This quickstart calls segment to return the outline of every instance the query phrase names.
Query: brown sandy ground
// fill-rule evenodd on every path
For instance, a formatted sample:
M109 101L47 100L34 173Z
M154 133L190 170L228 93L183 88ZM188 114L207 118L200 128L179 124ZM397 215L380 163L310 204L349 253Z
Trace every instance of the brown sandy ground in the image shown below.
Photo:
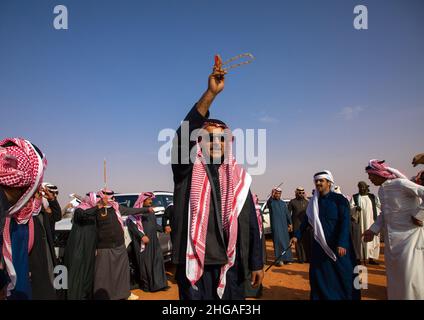
M273 266L265 275L263 283L263 294L260 299L271 300L308 300L310 290L308 276L309 264L301 264L294 262L293 264L280 267ZM362 289L362 300L383 300L387 299L386 292L386 278L383 253L384 244L381 249L380 260L379 258L380 265L376 266L367 265L368 271L368 289ZM168 278L169 290L152 293L147 293L140 290L133 290L134 294L138 295L140 300L178 300L178 288L174 278L175 267L169 263L166 266ZM267 255L267 266L274 261L273 246L271 239L267 239L266 243Z

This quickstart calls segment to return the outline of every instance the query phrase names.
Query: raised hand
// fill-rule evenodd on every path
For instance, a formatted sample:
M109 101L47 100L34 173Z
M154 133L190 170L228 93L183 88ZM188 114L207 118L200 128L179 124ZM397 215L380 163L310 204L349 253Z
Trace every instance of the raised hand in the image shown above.
M223 70L220 66L215 63L212 74L208 77L208 88L202 96L197 103L197 110L201 115L206 116L207 113L213 101L218 94L224 89L225 81L225 75L227 72Z
M218 95L224 88L225 82L225 77L226 71L225 71L218 69L214 69L213 73L209 76L208 81L208 91L214 95Z
M42 188L43 193L44 191L43 197L47 199L48 201L52 201L56 198L54 193L52 192L47 188Z

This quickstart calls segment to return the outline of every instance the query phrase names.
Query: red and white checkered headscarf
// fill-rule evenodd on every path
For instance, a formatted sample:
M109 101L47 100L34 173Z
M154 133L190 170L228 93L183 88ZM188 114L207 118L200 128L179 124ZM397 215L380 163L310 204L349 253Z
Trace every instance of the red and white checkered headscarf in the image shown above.
M47 165L46 159L44 155L39 153L35 147L27 140L20 138L6 138L0 142L0 185L15 188L22 188L27 187L27 189L21 197L8 211L8 217L6 218L3 236L3 246L2 250L7 271L11 281L8 287L8 292L14 288L16 283L16 273L13 264L13 257L10 232L10 219L14 219L18 224L29 224L29 237L28 250L31 251L33 245L34 237L32 215L40 213L41 207L41 199L35 200L34 195L39 188L43 180L44 171Z
M150 198L153 199L155 198L154 194L151 192L144 192L140 194L136 201L134 205L134 208L142 208L145 200Z
M152 199L156 198L152 192L145 192L140 194L134 205L134 208L142 208L145 200L150 198ZM144 234L144 228L142 222L142 215L133 215L128 217L130 220L134 222L140 232ZM145 249L145 244L142 240L140 246L140 252L143 252Z
M224 163L220 165L218 170L220 186L221 198L222 224L228 240L227 251L228 262L222 266L217 291L218 296L222 299L226 284L226 272L234 265L236 254L236 248L238 229L238 217L246 200L249 190L251 182L251 177L242 167L237 164L232 153L232 133L227 127L224 131L226 136L225 143L226 156ZM209 210L211 191L211 187L206 170L206 162L199 142L197 142L197 152L193 167L190 194L186 259L186 276L190 282L193 288L197 289L196 282L203 276L206 243L206 239L209 216Z
M86 210L92 208L96 206L99 199L99 198L95 192L90 192L83 198L82 202L75 208L83 209L81 210Z
M389 180L394 179L400 178L403 179L408 179L405 175L398 170L394 168L389 167L385 162L386 161L382 160L373 159L369 161L369 165L365 168L367 173L377 175L384 178Z

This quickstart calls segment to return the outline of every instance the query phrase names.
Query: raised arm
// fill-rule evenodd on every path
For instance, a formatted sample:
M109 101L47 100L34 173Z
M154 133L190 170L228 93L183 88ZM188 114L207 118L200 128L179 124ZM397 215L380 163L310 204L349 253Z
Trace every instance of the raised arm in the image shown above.
M138 215L142 214L141 215L145 216L151 212L153 212L153 209L151 208L141 207L143 208L131 208L124 206L120 205L119 208L120 214L123 216Z
M174 176L174 183L177 183L184 179L191 171L192 165L190 157L190 152L197 142L190 139L192 132L201 128L209 117L209 109L214 99L224 88L224 83L223 72L214 72L209 77L209 83L208 88L199 100L186 116L183 123L181 125L177 130L172 146L172 151L171 155L172 159L172 168Z
M43 197L48 201L50 210L47 211L49 216L49 220L56 222L60 221L62 218L62 211L59 203L58 203L56 195L51 191L47 188L41 187L40 191L42 191Z
M200 114L204 117L208 114L209 109L216 96L224 89L225 80L224 76L225 72L218 70L214 70L212 74L209 76L208 83L208 88L205 92L201 97L197 103L197 109Z
M49 201L49 207L51 208L52 212L50 218L53 220L51 221L57 222L61 220L62 218L62 211L60 205L56 199Z
M73 221L77 223L77 224L86 222L91 220L95 220L95 216L97 211L97 207L95 207L85 210L79 208L75 209L73 216Z

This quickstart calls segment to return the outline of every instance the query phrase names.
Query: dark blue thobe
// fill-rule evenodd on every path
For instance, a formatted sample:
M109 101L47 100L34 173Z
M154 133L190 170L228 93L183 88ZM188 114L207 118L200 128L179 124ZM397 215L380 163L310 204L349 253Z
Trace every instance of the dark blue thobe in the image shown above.
M337 259L335 262L325 253L317 241L313 238L312 245L311 260L309 273L311 290L311 300L325 299L334 300L343 300L360 299L360 291L355 289L353 285L354 279L354 267L356 264L356 260L350 235L350 210L349 203L343 195L331 192L323 196L320 196L318 201L319 205L319 216L327 243L336 255ZM299 241L308 224L307 215L300 228L294 234ZM341 257L337 255L337 247L345 248L347 252L345 256Z
M11 291L11 295L7 298L10 300L30 300L32 296L32 292L31 287L29 276L28 248L29 230L29 223L25 224L18 224L15 219L11 219L10 229L12 250L12 254L13 256L12 260L13 264L16 274L16 283L15 288Z
M274 247L274 253L276 258L280 256L284 250L288 248L290 239L288 229L288 225L291 225L292 223L290 214L286 204L282 200L270 199L268 202L268 206L270 213L270 221L273 239ZM292 254L290 248L283 256L280 260L287 262L292 262Z

